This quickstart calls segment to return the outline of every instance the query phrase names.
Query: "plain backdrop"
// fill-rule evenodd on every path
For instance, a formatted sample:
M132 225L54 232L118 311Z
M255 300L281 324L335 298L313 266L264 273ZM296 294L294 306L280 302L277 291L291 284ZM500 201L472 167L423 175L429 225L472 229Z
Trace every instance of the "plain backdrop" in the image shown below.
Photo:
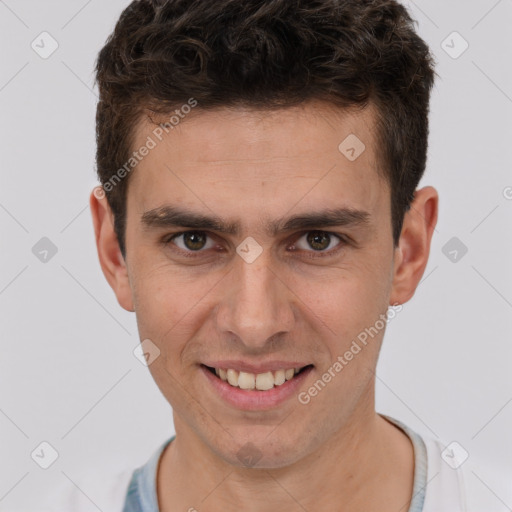
M94 60L128 0L71 0L0 0L0 145L1 149L0 224L1 230L0 273L0 510L9 511L35 504L42 489L65 483L71 485L84 472L117 466L138 467L173 433L172 412L146 369L132 353L139 341L134 315L121 309L101 272L96 254L87 195L96 183L94 118L98 91L93 86ZM512 166L512 2L508 0L453 1L419 0L406 2L422 36L434 51L438 76L431 101L431 132L427 172L420 186L433 185L440 193L440 212L428 266L415 296L388 326L377 372L377 410L403 421L418 432L439 439L446 445L456 440L474 459L485 459L499 472L512 470L512 339ZM487 487L490 499L499 500L501 488L492 470L472 473L470 485ZM45 441L57 451L59 458L47 469L42 469L31 455ZM59 48L45 59L30 46L43 37L48 52L54 39ZM49 250L46 262L37 257L39 246Z

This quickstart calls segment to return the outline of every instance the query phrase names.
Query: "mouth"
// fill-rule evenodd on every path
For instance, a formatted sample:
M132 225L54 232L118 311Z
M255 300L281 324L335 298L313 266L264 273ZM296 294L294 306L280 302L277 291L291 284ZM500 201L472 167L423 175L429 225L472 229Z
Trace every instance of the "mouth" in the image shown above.
M237 370L229 368L215 368L202 364L203 367L219 380L224 382L233 388L249 391L256 391L265 392L281 386L286 383L295 379L313 368L312 364L301 367L293 368L285 368L256 374Z

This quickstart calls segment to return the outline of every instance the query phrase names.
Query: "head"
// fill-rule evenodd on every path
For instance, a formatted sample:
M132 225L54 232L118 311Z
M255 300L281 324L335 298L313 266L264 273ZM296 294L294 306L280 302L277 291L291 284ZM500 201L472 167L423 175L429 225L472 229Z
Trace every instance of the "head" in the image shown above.
M237 452L249 439L263 453L262 464L276 468L308 455L355 419L367 416L373 407L374 372L385 328L375 329L390 305L404 303L412 297L427 263L431 237L437 218L437 195L432 187L416 191L426 165L429 99L434 77L432 58L404 7L392 0L252 1L224 0L134 1L126 8L98 58L97 167L103 193L90 195L101 266L122 307L136 313L141 340L149 339L158 355L150 365L151 374L174 409L176 429L186 430L223 459L238 464ZM255 410L244 410L225 401L211 386L203 367L223 361L244 362L259 369L290 362L308 366L293 400ZM333 367L362 332L373 327L375 332L338 373ZM298 399L328 370L333 378L305 404Z

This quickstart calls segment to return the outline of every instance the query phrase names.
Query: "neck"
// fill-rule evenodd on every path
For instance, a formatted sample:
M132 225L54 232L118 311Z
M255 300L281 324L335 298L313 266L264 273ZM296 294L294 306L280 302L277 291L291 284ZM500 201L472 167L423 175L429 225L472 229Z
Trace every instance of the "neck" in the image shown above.
M175 418L176 438L167 448L161 458L157 480L158 496L161 512L169 512L176 510L205 510L216 512L234 510L254 511L267 510L271 507L282 507L286 510L313 510L322 511L332 510L332 504L336 503L337 510L356 512L373 509L407 512L412 494L414 466L413 448L409 438L399 429L372 411L355 420L349 422L312 453L292 464L285 467L268 469L246 468L231 465L211 451L187 426Z

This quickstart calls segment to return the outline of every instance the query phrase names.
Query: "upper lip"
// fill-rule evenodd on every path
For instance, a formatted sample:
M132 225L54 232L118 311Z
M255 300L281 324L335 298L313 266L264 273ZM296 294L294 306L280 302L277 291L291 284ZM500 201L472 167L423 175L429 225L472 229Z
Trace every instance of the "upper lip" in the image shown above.
M292 368L302 368L312 364L308 363L295 361L284 361L280 360L276 361L271 361L263 363L251 363L246 361L236 360L224 360L220 361L214 361L203 363L205 365L213 368L232 369L249 373L257 374L276 371L281 369L286 370Z

